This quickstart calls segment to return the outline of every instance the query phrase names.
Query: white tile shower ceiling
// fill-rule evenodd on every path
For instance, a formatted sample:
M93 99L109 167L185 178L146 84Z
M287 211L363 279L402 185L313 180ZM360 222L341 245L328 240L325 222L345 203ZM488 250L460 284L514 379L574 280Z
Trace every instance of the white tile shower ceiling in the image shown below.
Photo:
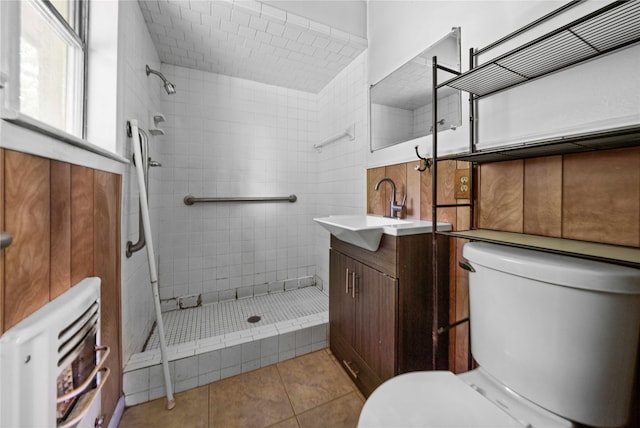
M317 93L366 48L367 40L256 1L160 0L139 0L145 20L161 61L165 63L231 76L302 91Z

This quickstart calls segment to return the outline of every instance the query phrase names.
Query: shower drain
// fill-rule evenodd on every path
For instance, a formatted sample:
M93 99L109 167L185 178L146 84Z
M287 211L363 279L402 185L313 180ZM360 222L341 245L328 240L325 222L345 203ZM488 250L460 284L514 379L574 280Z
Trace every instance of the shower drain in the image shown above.
M252 315L254 316L250 316L247 320L247 322L252 323L256 323L260 321L261 319L261 317L256 315Z

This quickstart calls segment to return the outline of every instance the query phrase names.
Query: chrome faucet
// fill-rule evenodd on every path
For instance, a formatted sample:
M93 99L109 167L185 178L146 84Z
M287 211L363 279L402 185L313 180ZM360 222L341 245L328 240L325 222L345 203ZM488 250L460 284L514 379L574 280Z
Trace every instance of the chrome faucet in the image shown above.
M381 183L386 181L390 184L392 192L390 200L390 212L389 217L398 217L398 213L401 213L406 201L406 193L401 204L399 206L396 202L396 187L394 182L389 177L384 177L377 181L374 187L375 190L378 191Z

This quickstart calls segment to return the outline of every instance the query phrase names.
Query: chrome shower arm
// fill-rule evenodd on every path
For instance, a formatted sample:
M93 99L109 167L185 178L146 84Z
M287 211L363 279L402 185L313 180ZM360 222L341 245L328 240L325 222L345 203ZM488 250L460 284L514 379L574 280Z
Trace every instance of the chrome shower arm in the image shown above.
M173 94L176 92L175 85L168 80L161 72L152 69L147 65L145 66L147 76L150 74L154 74L161 78L163 82L164 87L166 91L169 95Z

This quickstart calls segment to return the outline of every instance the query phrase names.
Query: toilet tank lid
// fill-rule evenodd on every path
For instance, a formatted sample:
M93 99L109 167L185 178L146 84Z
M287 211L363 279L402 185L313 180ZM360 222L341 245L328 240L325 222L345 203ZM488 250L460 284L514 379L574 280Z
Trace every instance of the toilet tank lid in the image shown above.
M464 245L463 250L463 255L472 265L476 264L491 269L535 280L568 287L604 292L627 294L640 294L640 269L545 252L482 242L471 242Z

